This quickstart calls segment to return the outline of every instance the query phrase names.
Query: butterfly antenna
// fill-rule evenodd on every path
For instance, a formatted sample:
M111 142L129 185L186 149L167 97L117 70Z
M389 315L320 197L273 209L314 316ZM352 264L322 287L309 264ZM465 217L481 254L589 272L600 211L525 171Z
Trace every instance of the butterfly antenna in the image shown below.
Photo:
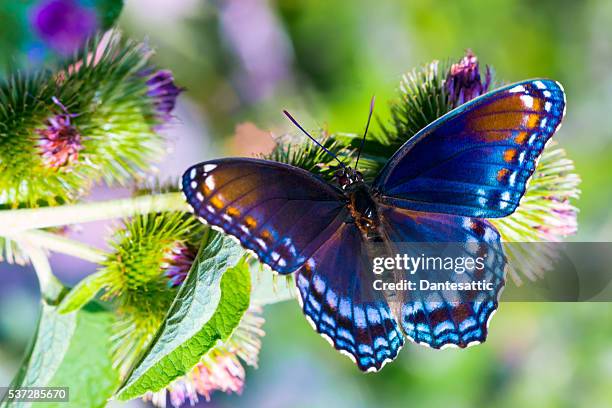
M357 169L357 166L360 158L361 152L364 146L370 123L374 108L375 102L375 96L372 96L370 105L370 109L365 129L363 137L359 148L357 157L354 168Z
M307 132L297 121L288 111L284 110L283 109L283 113L292 121L292 123L296 126L308 137L316 144L336 160L337 160L340 165L344 168L346 168L346 166L338 157L325 147Z

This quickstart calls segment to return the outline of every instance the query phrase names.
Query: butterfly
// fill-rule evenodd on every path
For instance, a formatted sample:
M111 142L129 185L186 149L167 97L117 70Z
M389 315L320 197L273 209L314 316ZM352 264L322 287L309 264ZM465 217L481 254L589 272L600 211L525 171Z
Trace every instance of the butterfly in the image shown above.
M505 283L504 270L506 263L497 229L486 219L508 216L516 210L545 145L559 127L565 112L565 94L560 83L545 79L534 79L512 84L476 98L444 115L407 140L389 160L371 184L365 183L361 172L342 163L333 183L321 179L309 172L290 165L253 158L225 158L203 162L187 169L182 178L182 189L188 202L199 219L237 238L243 247L254 252L261 261L280 274L294 274L298 295L304 314L314 328L338 350L347 355L364 371L376 371L395 358L406 339L438 349L452 346L465 347L486 341L489 319L497 308L499 295ZM404 242L421 243L450 242L483 244L477 250L486 252L488 263L485 273L493 289L474 293L463 302L450 301L441 293L433 293L430 297L390 298L386 293L371 290L371 264L367 263L369 246L381 243L392 250ZM312 138L291 116L287 114L302 131Z

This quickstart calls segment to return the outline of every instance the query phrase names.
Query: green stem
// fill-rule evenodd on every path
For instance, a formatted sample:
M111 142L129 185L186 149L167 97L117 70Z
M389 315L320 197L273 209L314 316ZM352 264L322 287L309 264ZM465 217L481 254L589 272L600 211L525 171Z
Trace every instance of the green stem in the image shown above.
M45 300L51 303L57 302L64 288L61 282L57 279L53 273L46 254L44 250L26 241L19 243L26 250L37 275L39 282L41 293Z
M49 232L40 230L31 230L8 235L7 237L18 242L27 242L35 246L51 251L66 254L72 256L94 263L100 263L106 259L105 252L97 248L63 236Z
M163 211L188 211L189 209L181 193L167 193L163 194L143 196L134 198L99 202L29 209L7 210L0 211L0 235L10 235L21 231L74 224L105 220Z

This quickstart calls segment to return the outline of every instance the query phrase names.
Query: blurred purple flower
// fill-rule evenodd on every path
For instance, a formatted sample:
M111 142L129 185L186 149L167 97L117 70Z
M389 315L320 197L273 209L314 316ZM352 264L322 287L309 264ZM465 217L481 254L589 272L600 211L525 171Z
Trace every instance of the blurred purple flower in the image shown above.
M452 64L445 82L445 86L449 96L449 102L454 107L459 106L487 92L491 84L491 72L488 66L485 67L485 74L484 83L482 83L478 60L474 53L468 49L465 56L457 64Z
M176 86L174 82L174 78L171 71L167 70L159 70L150 75L147 81L148 90L147 95L152 98L156 112L156 116L162 125L168 122L173 118L171 113L175 107L177 98L180 93L184 91L184 89Z
M281 22L274 11L274 6L267 1L255 0L228 0L219 2L220 20L222 33L231 51L238 59L241 67L233 72L233 76L241 96L249 103L257 102L270 96L276 91L283 82L291 79L291 68L293 53L290 42Z
M45 0L39 2L35 8L30 12L30 20L34 30L39 37L51 48L62 55L67 55L73 52L83 44L87 37L95 33L98 27L98 22L96 14L93 9L82 6L75 0Z
M81 142L81 136L77 129L70 123L70 115L58 115L49 119L45 122L46 128L36 130L41 137L39 141L39 145L44 164L48 167L53 168L60 168L78 160L78 152L83 149Z

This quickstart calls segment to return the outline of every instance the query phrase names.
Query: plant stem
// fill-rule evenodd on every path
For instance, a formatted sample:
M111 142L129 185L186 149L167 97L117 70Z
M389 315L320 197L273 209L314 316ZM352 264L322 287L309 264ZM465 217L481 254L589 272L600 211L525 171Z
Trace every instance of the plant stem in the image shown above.
M53 273L46 254L43 249L31 244L30 242L25 241L19 243L27 252L38 278L41 292L44 299L49 302L54 303L59 299L60 295L64 288L61 282L57 279Z
M189 209L181 193L167 193L156 195L150 195L133 198L90 203L84 203L52 207L0 211L0 235L10 235L21 231L111 219L155 212L170 211L185 211Z
M104 261L106 257L105 252L97 248L63 236L49 232L40 230L31 230L8 235L7 237L18 242L26 242L38 247L51 251L65 254L79 258L96 264Z

